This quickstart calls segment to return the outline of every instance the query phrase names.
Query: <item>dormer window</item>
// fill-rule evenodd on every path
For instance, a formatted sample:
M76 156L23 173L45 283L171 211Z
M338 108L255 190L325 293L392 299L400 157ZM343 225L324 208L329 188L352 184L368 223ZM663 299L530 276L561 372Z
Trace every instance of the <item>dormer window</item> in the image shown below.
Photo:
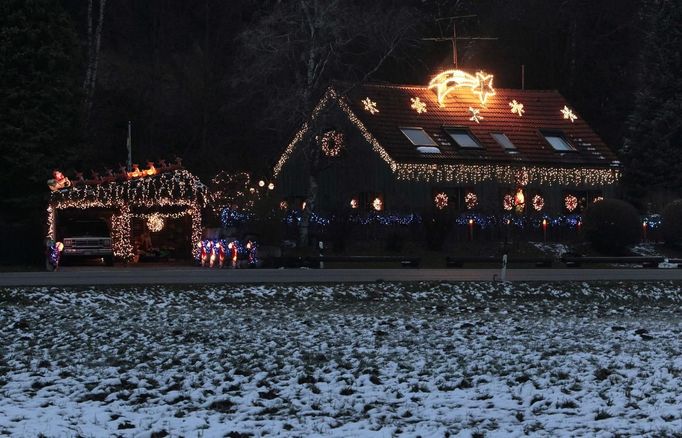
M511 153L516 153L516 147L507 136L503 133L489 133L492 137L506 152Z
M555 151L562 152L572 152L576 150L568 141L565 137L561 132L553 131L541 131L541 133L545 139L552 147Z
M482 148L481 144L479 143L470 131L464 128L457 128L445 127L444 129L447 134L451 137L460 148L467 149L478 149Z
M423 128L419 127L402 127L398 129L407 137L414 146L418 146L437 147L437 143L425 132Z

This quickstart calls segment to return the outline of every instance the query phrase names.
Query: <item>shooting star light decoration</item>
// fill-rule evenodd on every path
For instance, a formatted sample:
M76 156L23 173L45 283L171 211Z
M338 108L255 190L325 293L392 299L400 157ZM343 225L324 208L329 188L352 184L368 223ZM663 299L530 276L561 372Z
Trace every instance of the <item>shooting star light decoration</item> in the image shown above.
M440 106L444 106L445 97L460 87L469 87L473 94L477 95L482 105L485 105L488 97L495 95L495 91L493 87L493 75L480 71L473 75L460 70L447 70L435 76L430 82L428 88L435 90Z

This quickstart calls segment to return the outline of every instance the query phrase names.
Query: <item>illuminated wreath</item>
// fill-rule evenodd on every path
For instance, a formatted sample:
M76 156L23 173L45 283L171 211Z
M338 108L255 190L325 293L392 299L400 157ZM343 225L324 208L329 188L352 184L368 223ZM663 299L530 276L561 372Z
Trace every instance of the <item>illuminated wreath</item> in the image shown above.
M532 203L534 210L539 211L541 211L544 207L545 203L544 199L541 195L537 194L532 199Z
M165 223L164 218L157 214L152 214L147 220L147 225L148 229L152 232L157 232L161 231L164 227Z
M378 197L374 199L372 205L375 211L382 211L383 209L383 201L381 200L382 199Z
M449 202L449 199L447 194L443 192L439 192L441 193L436 194L434 198L434 202L436 207L441 210L447 207Z
M509 211L513 210L514 204L514 199L513 195L509 194L506 194L503 199L503 206L504 210Z
M572 212L577 208L578 204L578 198L573 195L567 195L565 198L565 207L568 212Z
M339 155L343 147L344 139L343 133L335 130L331 130L326 132L320 136L317 137L317 140L324 154L329 157L335 157Z
M465 196L465 198L464 198L467 209L473 209L478 205L478 201L477 196L474 192L468 192Z

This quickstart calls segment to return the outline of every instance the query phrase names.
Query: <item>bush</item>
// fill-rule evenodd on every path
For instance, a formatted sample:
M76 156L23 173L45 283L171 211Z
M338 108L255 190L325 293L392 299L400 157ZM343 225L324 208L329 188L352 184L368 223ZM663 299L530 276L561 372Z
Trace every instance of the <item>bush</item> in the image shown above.
M665 243L673 245L682 243L682 199L678 199L670 203L664 208L662 216L662 232Z
M621 255L625 252L627 247L639 242L641 237L641 228L639 215L633 206L623 201L612 199L606 199L590 205L583 216L583 229L586 240L590 242L593 248L603 253L614 255Z

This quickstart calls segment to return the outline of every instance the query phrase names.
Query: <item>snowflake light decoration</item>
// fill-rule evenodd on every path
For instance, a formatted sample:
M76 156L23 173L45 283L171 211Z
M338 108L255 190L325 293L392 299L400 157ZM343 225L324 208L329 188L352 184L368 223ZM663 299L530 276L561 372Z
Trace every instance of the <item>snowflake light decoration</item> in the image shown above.
M343 147L344 141L344 137L343 133L333 130L331 130L326 132L321 136L316 137L317 141L320 146L323 153L328 157L335 157L339 155Z
M473 115L468 119L477 123L480 123L480 120L484 119L484 117L480 115L480 110L472 107L468 107L469 112Z
M570 120L573 124L577 117L573 112L571 109L570 109L565 105L561 112L563 114L563 118Z
M444 192L440 192L435 195L434 200L435 205L438 209L442 210L448 206L449 200L448 195Z
M513 210L514 204L514 196L510 194L506 194L503 199L503 206L504 210L509 211Z
M545 203L544 199L541 195L537 194L532 198L532 205L535 211L541 211L544 207Z
M474 192L468 192L465 196L464 200L467 208L469 210L473 209L478 205L478 201L477 196Z
M419 97L415 97L410 99L411 103L411 108L415 110L418 114L420 114L427 111L426 107L426 103L421 101Z
M523 104L516 101L517 100L511 100L513 101L509 102L509 106L511 107L511 113L516 114L520 117L522 117L523 113L525 112Z
M362 100L363 106L364 104L364 109L372 114L372 115L379 112L376 102L373 101L368 97Z
M375 211L382 211L384 206L383 203L382 199L379 197L377 197L373 200L372 205Z
M282 210L287 210L288 208L288 202L285 200L284 200L280 202L279 207Z
M158 214L151 214L147 220L147 225L148 229L152 232L158 232L162 230L164 228L165 222L162 216Z
M567 195L565 198L565 207L568 212L572 212L577 208L578 204L578 200L576 196L572 195Z

